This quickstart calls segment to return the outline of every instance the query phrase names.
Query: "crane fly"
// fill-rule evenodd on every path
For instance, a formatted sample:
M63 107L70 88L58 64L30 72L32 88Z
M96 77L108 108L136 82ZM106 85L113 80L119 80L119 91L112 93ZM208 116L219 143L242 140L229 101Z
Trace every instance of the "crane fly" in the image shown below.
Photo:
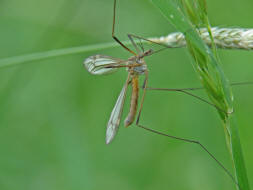
M137 112L138 101L139 93L139 75L145 75L143 87L144 90L141 101L141 105L139 111L136 124L138 124L143 104L144 98L146 92L148 77L148 71L146 62L144 61L144 57L149 56L159 51L154 51L150 49L146 51L142 48L143 51L140 50L134 40L136 38L143 39L140 37L132 34L128 34L128 37L135 48L137 52L136 53L124 45L115 35L115 26L116 4L116 0L114 0L113 16L112 37L119 44L125 49L133 55L133 56L126 60L124 60L104 55L96 55L88 57L84 62L84 66L91 74L96 75L100 75L112 73L116 71L122 67L127 68L128 74L127 79L120 93L113 109L107 125L106 134L106 144L111 143L117 133L119 126L126 95L127 90L129 85L131 85L132 89L130 108L129 112L124 122L125 127L129 126L134 122ZM169 46L161 45L167 48Z
M189 95L218 109L223 112L219 107L204 99L191 93L190 91L204 89L202 88L185 88L179 89L157 88L153 88L147 87L148 81L148 76L149 72L144 58L165 49L172 48L166 45L158 43L133 34L128 34L128 37L135 48L136 52L133 51L123 44L115 35L115 26L116 4L116 0L114 0L113 15L112 38L118 43L126 50L132 54L133 56L125 60L104 55L96 55L88 57L84 61L84 65L88 72L94 75L101 75L108 74L112 73L116 71L120 68L126 68L128 73L127 78L119 95L110 116L109 120L107 124L106 135L106 144L111 143L118 131L122 114L124 103L126 98L126 94L129 84L132 89L130 104L130 109L126 118L124 122L124 126L127 127L131 125L136 119L136 126L150 132L173 139L199 145L225 172L233 181L239 188L239 185L233 176L213 154L202 144L198 141L190 139L183 138L166 134L139 124L140 117L146 92L148 90L169 91L180 92ZM145 40L164 47L155 51L151 49L144 51L144 47L138 48L137 44L134 40L134 38L141 40ZM144 75L143 92L141 99L139 110L137 110L138 106L139 90L139 77ZM235 85L252 84L252 82L248 82L244 83L235 83L231 85Z
M106 136L106 144L109 144L114 138L118 130L119 125L126 96L127 89L130 84L132 88L131 102L130 105L130 110L124 122L125 127L130 126L133 122L135 118L137 111L138 100L139 92L139 75L145 75L144 85L143 85L146 90L146 86L148 77L148 73L147 66L144 60L144 57L152 54L153 52L151 49L140 54L133 56L126 60L123 60L103 55L96 55L90 57L85 60L84 64L87 70L91 73L95 75L99 75L111 73L115 71L121 67L126 67L128 72L127 79L119 95L115 105L111 113L111 115L107 125ZM144 100L144 93L142 98Z

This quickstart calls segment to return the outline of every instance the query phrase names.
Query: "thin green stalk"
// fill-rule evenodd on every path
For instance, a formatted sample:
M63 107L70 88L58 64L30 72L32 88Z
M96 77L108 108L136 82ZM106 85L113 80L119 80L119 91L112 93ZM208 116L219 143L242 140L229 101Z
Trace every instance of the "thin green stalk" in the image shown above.
M107 43L91 45L76 47L62 49L50 50L45 52L41 52L24 55L11 57L7 58L0 59L0 68L3 68L12 66L25 63L47 59L55 57L69 55L82 53L96 51L98 50L112 48L120 46L116 43L112 42L108 43ZM127 41L128 42L124 42L129 45L131 43Z
M210 99L216 107L220 107L217 110L224 125L225 133L227 140L227 144L233 161L233 165L235 169L235 183L237 184L237 188L241 190L249 190L249 185L240 142L238 131L233 112L233 97L228 80L226 78L219 64L216 53L216 49L213 38L207 15L205 0L183 0L179 1L167 0L151 0L154 4L162 13L178 30L184 34L188 49L195 62L194 67L199 76L204 87ZM200 27L206 27L209 35L211 49L204 43L198 31Z

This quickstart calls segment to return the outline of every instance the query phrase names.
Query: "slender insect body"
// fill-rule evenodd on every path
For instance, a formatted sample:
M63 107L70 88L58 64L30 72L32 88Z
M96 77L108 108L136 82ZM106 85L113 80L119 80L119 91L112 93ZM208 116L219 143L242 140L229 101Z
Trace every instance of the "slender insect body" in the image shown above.
M129 66L132 64L137 64L141 66L131 67L129 67L128 70L131 76L131 81L132 91L130 103L130 109L128 114L124 122L124 126L127 127L131 125L134 122L137 111L138 106L139 88L139 75L143 75L147 72L148 72L146 63L145 62L142 56L142 55L140 56L135 56L130 58L130 59L134 59L134 61L130 62Z
M128 114L124 122L124 126L127 127L131 125L135 119L135 118L137 111L138 102L139 90L139 86L138 75L134 75L136 76L133 76L131 83L132 87L132 92L130 105L130 109Z

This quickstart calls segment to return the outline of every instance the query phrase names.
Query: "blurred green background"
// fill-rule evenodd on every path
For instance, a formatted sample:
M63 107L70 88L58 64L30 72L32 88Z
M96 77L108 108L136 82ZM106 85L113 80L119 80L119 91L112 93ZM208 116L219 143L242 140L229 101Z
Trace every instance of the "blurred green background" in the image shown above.
M25 64L0 70L0 190L97 190L101 189L142 190L165 189L190 190L236 189L231 180L217 164L196 145L187 144L152 134L133 126L126 129L121 125L118 135L111 145L105 145L105 129L112 109L126 77L125 69L109 76L92 76L83 69L82 61L88 56L100 53L121 58L128 58L129 53L120 47L106 50L61 57ZM112 42L111 33L113 0L8 0L0 0L0 58L26 54L40 51L108 42ZM146 126L178 136L199 140L231 171L231 161L225 143L223 128L215 109L184 94L149 91L146 97L141 123ZM126 33L132 33L145 37L166 35L175 30L149 1L141 0L119 0L117 10L117 35L122 41L127 39ZM191 64L191 59L185 49L171 49L146 59L150 71L149 86L169 88L194 87L201 86ZM223 0L209 0L207 5L212 26L253 28L252 17L253 0ZM235 107L245 160L251 187L253 187L253 165L252 140L253 86L234 87ZM253 81L253 53L249 51L220 50L219 54L225 73L231 82ZM123 115L125 117L129 108L129 100L127 100ZM199 95L206 97L200 91Z

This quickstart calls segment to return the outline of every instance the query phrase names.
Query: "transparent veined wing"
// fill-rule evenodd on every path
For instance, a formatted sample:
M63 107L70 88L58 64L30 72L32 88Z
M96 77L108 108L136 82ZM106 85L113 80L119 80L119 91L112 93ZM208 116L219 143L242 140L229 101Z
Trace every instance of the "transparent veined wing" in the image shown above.
M88 71L89 72L94 75L99 75L108 74L116 71L118 69L116 68L108 68L108 66L114 66L119 64L125 61L123 61L123 60L104 55L96 55L88 57L84 61L84 65L85 67Z
M126 93L128 85L129 77L129 75L126 83L122 89L119 95L115 105L111 113L111 115L107 125L106 136L106 144L109 144L114 138L118 130L118 129L120 122L122 112L124 103L125 101Z

